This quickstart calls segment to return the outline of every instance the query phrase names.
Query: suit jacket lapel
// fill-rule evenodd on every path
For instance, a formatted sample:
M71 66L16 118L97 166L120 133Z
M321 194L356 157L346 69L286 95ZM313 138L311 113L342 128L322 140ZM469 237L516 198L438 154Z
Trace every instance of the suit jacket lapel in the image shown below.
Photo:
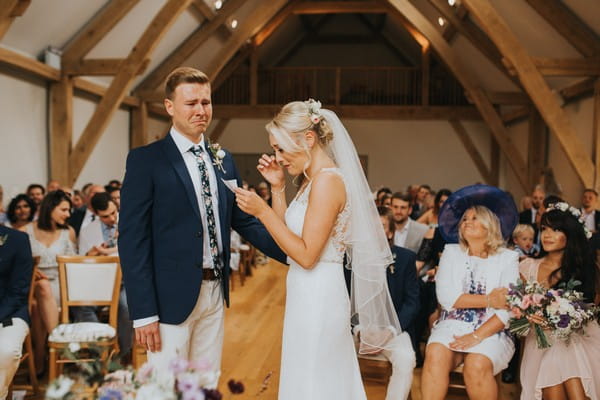
M168 134L162 142L164 151L167 157L176 171L184 186L188 198L194 211L200 220L200 212L198 207L198 203L192 181L182 156L170 135Z

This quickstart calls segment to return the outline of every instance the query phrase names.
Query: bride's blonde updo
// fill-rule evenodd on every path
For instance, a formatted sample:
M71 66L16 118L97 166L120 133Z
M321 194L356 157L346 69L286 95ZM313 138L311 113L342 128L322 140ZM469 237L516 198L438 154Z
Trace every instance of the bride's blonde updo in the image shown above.
M276 140L280 148L287 152L295 153L304 151L308 153L309 149L304 136L306 132L311 130L315 132L318 139L318 143L325 149L333 137L333 133L329 125L324 117L320 112L321 104L313 99L307 101L297 101L291 102L282 107L281 111L266 125L266 129Z

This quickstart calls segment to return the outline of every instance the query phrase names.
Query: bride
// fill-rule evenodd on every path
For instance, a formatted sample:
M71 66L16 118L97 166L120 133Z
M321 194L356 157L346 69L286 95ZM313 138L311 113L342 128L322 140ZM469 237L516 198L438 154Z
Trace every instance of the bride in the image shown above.
M287 277L287 293L284 321L279 400L322 399L367 399L362 383L351 330L351 322L359 321L360 350L366 354L382 350L391 337L401 331L387 288L385 269L393 260L370 191L354 146L346 130L334 112L322 108L320 103L311 99L305 102L298 101L287 104L266 127L275 156L262 155L257 168L272 187L272 209L254 193L238 188L235 199L240 209L259 218L288 257L290 267ZM298 193L288 207L285 200L284 168L301 182ZM348 295L343 270L344 255L352 271L352 299Z

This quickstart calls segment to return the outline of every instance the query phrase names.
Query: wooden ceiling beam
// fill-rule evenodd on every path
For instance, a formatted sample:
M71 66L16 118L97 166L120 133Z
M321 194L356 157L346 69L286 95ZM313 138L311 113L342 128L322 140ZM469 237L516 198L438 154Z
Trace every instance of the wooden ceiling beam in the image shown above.
M203 0L193 0L188 10L200 23L205 23L214 19L217 15L218 11L212 8ZM220 26L218 31L228 36L231 34L232 30L231 26L228 24L224 24Z
M465 128L459 120L448 120L449 123L462 143L465 149L471 158L481 176L487 184L492 184L492 175L482 156Z
M501 118L504 124L508 126L512 124L529 118L531 113L531 106L523 106L521 107L515 108L509 111L502 113Z
M242 46L262 29L270 19L274 17L278 11L282 9L288 0L270 0L260 2L258 6L244 19L230 37L213 57L203 71L207 74L211 81L215 79L217 75Z
M75 89L99 98L99 99L105 96L108 88L80 77L75 77L73 80L73 84ZM121 102L121 106L130 106L128 107L136 108L140 106L140 99L136 97L132 96L124 96Z
M84 59L71 63L63 64L62 67L63 74L71 76L80 76L84 75L91 76L105 76L116 75L126 59ZM143 73L149 64L150 59L146 59L142 64L139 71L137 73L138 75Z
M101 100L74 148L69 158L70 170L70 176L73 181L78 177L94 148L128 90L142 65L156 47L161 39L182 12L188 7L191 0L168 0L155 16L133 48L117 74L113 79L105 95Z
M297 4L294 8L294 14L331 14L354 13L385 13L389 11L389 8L384 4L378 1L367 1L304 1Z
M17 17L22 16L30 4L31 0L0 0L0 40L1 40Z
M502 53L516 69L521 82L547 124L554 133L584 186L589 187L594 184L595 169L590 156L555 96L535 65L533 61L504 20L487 0L463 0L469 11L480 23L483 28Z
M245 0L227 0L215 18L207 23L203 24L192 33L147 76L144 79L134 90L136 94L143 91L154 90L161 85L171 71L180 66L207 40L208 40L215 31L236 11L244 4Z
M488 91L487 96L493 104L502 105L519 105L530 104L531 101L526 93L520 92Z
M596 76L600 75L600 58L596 57L586 58L573 58L557 59L541 57L532 57L533 62L541 74L545 76ZM504 59L503 61L511 75L515 75L518 73L508 59Z
M479 84L463 65L462 61L452 49L437 28L408 0L389 0L387 1L426 37L441 58L461 84L473 101L483 119L487 124L509 163L523 189L528 191L527 166L516 145L512 140L498 112L482 90Z
M332 105L327 107L335 112L340 118L351 119L375 119L398 120L447 120L451 119L468 120L481 120L481 116L474 106L380 106L358 105L342 105L338 106ZM254 106L246 105L232 105L216 104L214 106L213 115L215 119L233 119L238 118L259 119L272 118L281 109L281 105L258 105ZM153 110L160 112L158 107L154 106Z
M526 0L529 5L540 15L578 51L583 55L587 57L600 55L600 39L596 33L590 28L572 11L561 0Z
M63 48L62 61L68 63L81 59L99 43L112 29L140 0L112 0L89 21L84 26L78 34L70 40L68 44Z
M562 96L566 103L586 95L592 95L594 88L594 84L597 78L589 78L582 80L563 88L559 92L561 96Z
M292 15L294 9L299 2L299 0L291 0L256 34L253 40L254 47L259 47Z

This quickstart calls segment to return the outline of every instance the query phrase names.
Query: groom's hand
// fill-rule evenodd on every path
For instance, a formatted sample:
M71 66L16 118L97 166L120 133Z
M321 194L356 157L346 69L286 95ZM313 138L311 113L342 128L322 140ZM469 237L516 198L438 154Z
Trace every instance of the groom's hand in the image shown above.
M161 350L161 341L159 327L159 322L157 321L141 327L135 329L136 341L143 347L148 350L152 352L157 352Z

